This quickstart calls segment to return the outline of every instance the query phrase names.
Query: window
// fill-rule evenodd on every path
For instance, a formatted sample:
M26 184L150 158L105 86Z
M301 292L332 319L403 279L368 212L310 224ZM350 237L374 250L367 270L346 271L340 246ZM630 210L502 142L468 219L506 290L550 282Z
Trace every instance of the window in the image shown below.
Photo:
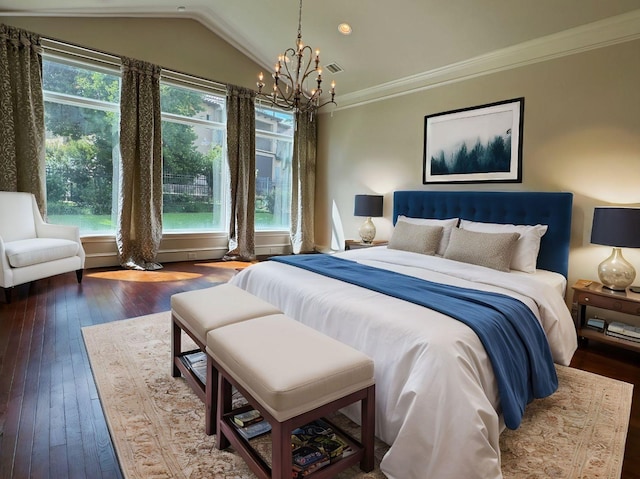
M225 203L228 185L226 173L225 136L226 131L225 100L223 96L162 82L161 89L163 159L163 232L213 231L224 231L226 227L225 217L226 213Z
M46 156L46 178L48 218L53 223L78 225L83 234L115 234L118 172L113 167L117 165L119 116L120 78L117 71L91 69L83 65L65 61L59 61L45 57L43 63L43 84L45 104Z
M293 148L293 113L256 106L256 203L255 226L256 231L279 230L289 230L290 226L291 181L291 164Z
M48 219L53 223L79 225L81 235L115 235L117 224L117 204L118 200L120 71L116 58L113 65L67 56L66 51L56 50L56 54L45 53L43 60L43 84L45 105L47 200ZM224 94L210 87L211 83L171 72L162 72L161 94L163 157L163 232L226 232L229 195L226 161L226 115ZM291 167L293 140L293 114L257 105L256 110L256 231L288 231L290 227Z

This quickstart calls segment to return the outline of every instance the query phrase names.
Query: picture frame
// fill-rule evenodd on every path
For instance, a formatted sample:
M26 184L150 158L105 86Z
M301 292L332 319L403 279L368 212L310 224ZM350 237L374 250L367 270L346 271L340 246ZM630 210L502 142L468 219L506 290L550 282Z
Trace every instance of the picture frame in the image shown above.
M522 149L524 102L524 97L502 101L424 116L424 129L423 184L446 183L482 183L489 182L522 183Z

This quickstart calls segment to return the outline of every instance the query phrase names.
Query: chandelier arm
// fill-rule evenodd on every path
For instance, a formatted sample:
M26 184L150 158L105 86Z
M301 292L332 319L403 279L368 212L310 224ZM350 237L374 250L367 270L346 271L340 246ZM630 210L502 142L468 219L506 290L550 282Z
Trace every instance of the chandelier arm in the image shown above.
M302 41L302 0L299 1L299 17L296 48L287 48L279 58L272 76L274 80L273 89L270 95L261 91L265 85L262 80L262 74L259 75L258 88L258 95L269 100L273 105L281 107L285 106L295 112L309 112L312 116L315 110L329 104L337 105L335 101L335 83L331 83L330 99L320 103L323 91L321 87L322 81L322 75L319 66L319 51L315 55L310 45L304 45ZM309 89L304 87L312 73L317 73L315 80L317 87ZM316 65L311 67L314 60ZM304 58L307 53L309 58Z

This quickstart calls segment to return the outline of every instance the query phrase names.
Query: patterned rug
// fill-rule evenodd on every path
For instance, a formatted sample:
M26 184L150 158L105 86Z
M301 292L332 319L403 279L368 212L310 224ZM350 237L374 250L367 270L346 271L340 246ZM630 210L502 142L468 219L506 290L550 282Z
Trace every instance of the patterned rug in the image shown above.
M182 379L172 378L170 374L170 313L167 312L83 328L83 334L100 397L117 454L125 477L129 479L189 478L244 479L254 478L240 457L232 451L218 451L215 447L215 436L204 435L204 406ZM505 478L587 478L612 479L620 477L632 397L632 385L571 368L558 367L560 389L551 397L533 402L528 407L521 427L515 431L506 430L501 436L502 468ZM377 467L388 447L377 440L376 445L376 469L367 475L355 467L337 476L342 479L381 479L385 477ZM339 414L335 419L346 429L358 429L355 425Z

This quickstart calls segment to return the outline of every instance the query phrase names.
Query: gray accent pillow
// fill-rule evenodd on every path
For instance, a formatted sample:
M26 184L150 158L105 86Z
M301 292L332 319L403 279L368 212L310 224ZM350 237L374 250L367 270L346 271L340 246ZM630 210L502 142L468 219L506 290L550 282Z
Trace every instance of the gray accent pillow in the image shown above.
M471 231L457 228L452 230L448 246L443 257L448 259L486 267L505 272L510 271L510 265L520 234L515 232L511 233L488 233Z
M443 234L443 226L417 225L402 221L398 221L395 226L387 248L409 251L429 255L434 255L437 249Z

